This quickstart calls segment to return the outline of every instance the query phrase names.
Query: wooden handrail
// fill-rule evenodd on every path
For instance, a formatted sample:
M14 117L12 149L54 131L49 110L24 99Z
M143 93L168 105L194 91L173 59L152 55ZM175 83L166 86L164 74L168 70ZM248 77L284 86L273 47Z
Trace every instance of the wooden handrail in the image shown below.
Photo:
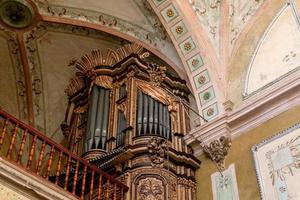
M64 147L51 139L36 129L20 121L0 108L0 146L1 154L0 156L29 171L37 176L48 180L66 191L71 193L81 199L96 199L100 200L105 199L124 199L123 193L128 191L128 187L116 179L97 167L89 163L79 156L72 153ZM26 153L24 151L26 145L30 148L25 158ZM109 187L114 186L114 188Z

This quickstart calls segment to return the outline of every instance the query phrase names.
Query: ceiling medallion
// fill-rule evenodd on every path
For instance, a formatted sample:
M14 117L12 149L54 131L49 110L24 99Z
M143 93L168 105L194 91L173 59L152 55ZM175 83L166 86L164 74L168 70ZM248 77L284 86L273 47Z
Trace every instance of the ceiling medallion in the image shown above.
M187 52L188 51L190 50L192 46L190 42L188 42L184 44L184 48Z
M192 66L195 67L199 64L199 60L197 59L193 59L192 62Z
M176 32L177 34L181 34L183 31L183 27L181 26L177 26L176 28Z
M198 79L199 84L204 84L206 80L206 77L204 76L200 76Z
M0 4L0 18L3 23L14 28L24 28L28 26L32 23L34 15L34 13L32 7L24 0L2 0Z
M174 15L174 13L172 9L168 9L167 12L167 16L169 17L173 17Z
M214 113L214 109L213 108L209 108L207 111L207 116L212 116Z
M210 92L205 92L203 96L204 101L205 100L209 100L211 96Z

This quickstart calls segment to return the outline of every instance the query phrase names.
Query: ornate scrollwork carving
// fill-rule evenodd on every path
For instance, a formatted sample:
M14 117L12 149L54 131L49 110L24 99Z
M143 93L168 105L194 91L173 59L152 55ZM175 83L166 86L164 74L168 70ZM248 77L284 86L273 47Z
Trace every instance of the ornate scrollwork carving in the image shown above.
M167 142L165 139L153 137L149 140L148 146L148 150L150 155L150 159L152 163L152 166L156 167L160 167L163 165L165 156L166 155L167 147Z
M153 87L153 85L151 85L145 82L140 82L142 83L138 83L138 88L144 93L148 95L157 100L166 105L170 105L172 102L171 103L172 98L163 90L162 89L157 87Z
M76 78L72 78L69 85L68 86L65 91L65 92L69 97L73 95L78 91L83 88L85 84L84 83L83 79L82 79L78 77L74 77Z
M152 85L157 86L159 86L164 80L166 76L166 71L167 71L166 67L153 64L149 64L148 67L148 72L150 77L150 81Z
M232 144L231 139L228 137L222 136L217 140L212 141L209 145L203 145L203 149L206 154L212 161L216 163L219 170L222 171L225 169L225 159L228 154L230 148Z
M71 66L73 65L77 68L76 74L76 78L71 79L71 81L67 89L66 88L66 93L70 96L75 93L84 86L84 79L87 78L92 82L105 88L112 89L112 79L107 76L98 76L94 68L97 66L112 66L118 62L125 58L131 54L134 53L138 55L142 54L143 50L143 47L139 45L134 43L135 44L128 44L116 50L109 49L105 55L101 50L94 50L89 54L84 55L81 59L77 60L72 59Z
M96 85L107 89L112 89L113 87L113 81L111 77L110 76L106 76L102 75L103 76L97 76L94 82Z
M163 200L164 198L164 188L163 183L162 181L158 179L153 177L148 177L150 178L147 178L140 180L137 188L137 199L142 200Z
M71 129L70 125L65 122L62 122L61 126L61 130L62 130L64 136L67 138L69 137Z

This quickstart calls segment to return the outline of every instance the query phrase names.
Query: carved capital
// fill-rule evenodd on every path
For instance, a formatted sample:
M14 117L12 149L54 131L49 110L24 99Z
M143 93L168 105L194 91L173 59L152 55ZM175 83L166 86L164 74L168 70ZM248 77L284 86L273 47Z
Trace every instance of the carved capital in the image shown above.
M234 105L232 101L229 100L223 103L224 109L226 112L230 112L234 109L233 108Z
M232 145L231 139L228 137L222 136L217 140L212 141L209 145L204 145L202 146L204 151L209 158L214 162L216 163L219 170L222 171L225 169L225 159L228 154L229 150Z

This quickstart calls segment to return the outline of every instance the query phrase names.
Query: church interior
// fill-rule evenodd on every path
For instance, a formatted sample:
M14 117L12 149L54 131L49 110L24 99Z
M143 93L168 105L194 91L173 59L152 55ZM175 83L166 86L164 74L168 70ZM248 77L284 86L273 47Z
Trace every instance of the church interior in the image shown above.
M234 200L300 200L300 0L71 0L0 0L0 199L7 200Z

